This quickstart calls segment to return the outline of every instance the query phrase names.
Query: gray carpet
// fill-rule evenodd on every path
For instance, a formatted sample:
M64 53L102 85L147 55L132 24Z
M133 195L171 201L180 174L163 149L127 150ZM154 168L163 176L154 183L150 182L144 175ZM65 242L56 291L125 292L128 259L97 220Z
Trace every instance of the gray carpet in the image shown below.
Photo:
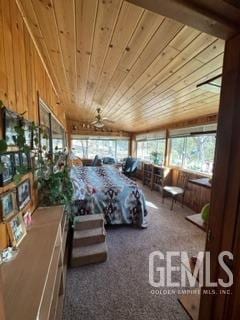
M145 195L148 202L149 218L149 227L145 230L141 230L128 226L111 227L107 229L108 259L105 263L87 266L76 269L69 269L67 275L66 293L63 320L127 320L182 320L189 319L177 300L177 295L151 295L152 288L148 282L148 259L150 252L157 250L164 252L171 250L184 250L192 254L204 249L205 233L184 219L185 215L192 214L190 210L186 208L182 209L179 204L175 206L174 211L170 211L170 204L168 200L162 205L159 193L151 192L148 188L144 188Z

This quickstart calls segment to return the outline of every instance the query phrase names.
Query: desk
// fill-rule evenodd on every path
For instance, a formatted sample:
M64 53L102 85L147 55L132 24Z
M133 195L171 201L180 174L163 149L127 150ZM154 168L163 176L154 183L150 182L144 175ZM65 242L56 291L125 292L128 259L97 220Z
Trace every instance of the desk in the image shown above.
M198 185L202 187L204 187L210 189L211 189L212 186L210 182L209 184L209 178L200 178L198 179L189 179L188 182L193 184Z

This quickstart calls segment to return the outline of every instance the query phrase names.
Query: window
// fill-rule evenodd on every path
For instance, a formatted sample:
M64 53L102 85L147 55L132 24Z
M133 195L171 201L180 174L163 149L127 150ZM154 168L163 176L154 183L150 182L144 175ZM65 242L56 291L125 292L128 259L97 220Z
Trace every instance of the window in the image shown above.
M177 138L173 138L171 141L171 153L170 162L172 165L182 167L183 163L183 159L185 147L185 138L179 137Z
M96 156L94 155L99 155L100 157L104 157L108 156L116 158L115 157L115 141L113 140L91 140L91 138L88 142L88 156L89 158L93 158Z
M215 135L201 135L199 136L187 137L186 140L186 149L184 162L183 166L188 169L207 173L212 173L213 167L214 158L215 144Z
M88 140L73 139L71 142L72 148L73 151L76 156L83 158L88 158L88 152L87 154L88 148Z
M53 152L58 150L62 152L66 145L65 134L64 128L62 126L55 118L52 114L50 110L40 98L39 103L39 108L40 124L42 128L41 141L41 146L48 152Z
M215 144L216 141L215 134L201 134L201 135L182 137L171 138L171 151L170 164L176 166L182 167L187 169L204 173L210 174L212 173L214 160Z
M65 147L64 142L65 139L64 134L64 130L57 120L55 118L51 117L52 138L52 144L53 152L56 151L63 151L64 147Z
M155 139L151 140L137 141L137 157L143 160L149 161L153 160L153 158L152 153L155 152L159 153L158 158L159 165L160 164L162 164L164 160L165 146L165 139Z
M129 140L127 139L122 140L118 139L100 139L92 137L94 138L72 139L72 149L74 153L78 156L82 158L88 158L92 159L97 155L100 157L108 157L106 156L112 157L116 159L121 160L124 158L128 157L129 153Z
M123 159L128 157L129 155L129 141L127 140L116 140L116 158L119 159Z
M40 125L42 129L41 137L40 139L41 145L47 153L48 152L49 152L51 148L50 143L50 112L42 101L43 100L40 100L39 109Z

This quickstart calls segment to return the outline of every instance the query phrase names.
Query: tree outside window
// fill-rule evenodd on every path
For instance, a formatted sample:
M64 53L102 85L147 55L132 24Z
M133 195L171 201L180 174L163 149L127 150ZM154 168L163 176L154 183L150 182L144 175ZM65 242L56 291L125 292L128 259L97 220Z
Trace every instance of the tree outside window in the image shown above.
M97 155L100 157L112 157L118 160L122 160L124 158L128 157L129 153L129 140L125 139L126 140L110 139L98 139L90 138L88 139L73 139L71 143L72 143L72 149L74 153L78 156L82 158L86 158L93 159Z
M182 137L171 138L171 144L170 165L172 165L199 172L210 174L212 173L214 161L215 145L216 139L214 134L208 135L201 135Z
M158 160L159 158L159 163L160 165L163 164L164 159L165 147L165 139L151 139L153 140L149 140L139 141L137 143L137 157L140 159L147 161L152 161L152 156L150 155L154 152L155 152L159 153Z

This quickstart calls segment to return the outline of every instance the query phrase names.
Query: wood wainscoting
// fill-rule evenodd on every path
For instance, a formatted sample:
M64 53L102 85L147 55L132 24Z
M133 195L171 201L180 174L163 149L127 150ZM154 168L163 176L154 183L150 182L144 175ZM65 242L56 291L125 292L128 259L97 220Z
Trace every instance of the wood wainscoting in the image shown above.
M1 36L0 45L0 100L2 100L5 106L18 113L24 113L24 117L28 120L38 122L38 100L37 91L42 99L47 103L51 110L61 123L66 127L65 111L63 111L62 104L47 72L42 60L29 32L27 27L15 1L5 0L0 2L0 32Z
M188 182L185 194L184 200L184 204L196 212L200 212L203 206L208 203L210 202L211 190L212 189L207 188ZM188 175L189 179L194 179L203 178L203 175L197 173L193 173L188 171L180 170L182 169L173 168L172 171L172 185L176 185L178 178L178 176L180 172L184 172Z

